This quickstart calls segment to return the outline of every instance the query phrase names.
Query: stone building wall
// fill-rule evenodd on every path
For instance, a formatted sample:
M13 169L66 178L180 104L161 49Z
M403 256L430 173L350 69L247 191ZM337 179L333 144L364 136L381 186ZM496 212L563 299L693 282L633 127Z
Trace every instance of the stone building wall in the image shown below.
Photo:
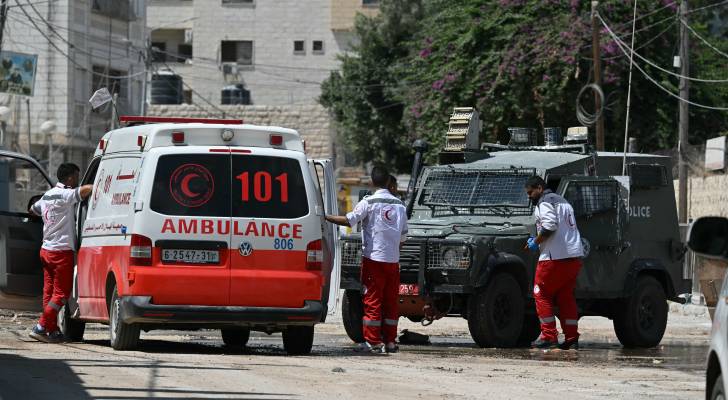
M225 112L225 118L242 119L247 124L278 126L297 130L306 142L306 154L312 158L331 158L333 154L333 127L331 118L325 108L319 105L262 106L256 105L244 106L219 106L221 110ZM153 116L203 118L221 118L223 115L210 115L194 105L151 105L147 115Z
M728 175L715 175L706 177L691 177L688 182L688 219L694 219L703 216L719 216L728 217ZM674 181L676 200L679 205L678 184L678 180Z

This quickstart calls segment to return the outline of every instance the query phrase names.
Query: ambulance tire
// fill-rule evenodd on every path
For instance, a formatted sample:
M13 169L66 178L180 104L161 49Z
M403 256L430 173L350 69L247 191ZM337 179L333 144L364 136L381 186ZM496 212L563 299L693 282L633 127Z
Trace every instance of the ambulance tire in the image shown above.
M69 304L65 304L61 309L58 316L58 326L62 333L66 341L73 342L82 342L85 330L85 322L77 319L73 319L71 316Z
M140 326L135 324L127 324L121 321L121 300L118 294L116 286L114 286L109 313L109 321L110 343L112 348L116 350L132 350L137 347L140 335Z
M622 345L627 348L649 348L657 346L662 340L666 328L668 313L668 306L665 292L659 281L653 277L648 275L639 276L632 295L617 304L617 312L614 317L613 324L616 335Z
M288 355L303 355L310 354L312 348L314 337L314 326L288 326L282 333L284 348Z
M364 310L360 291L350 289L345 291L342 303L342 321L346 332L349 338L356 343L360 343L364 342L362 321Z
M249 340L250 334L250 329L221 329L222 338L225 346L233 348L234 347L245 347Z
M478 289L468 299L468 325L472 338L479 347L485 347L508 348L517 346L523 325L524 311L524 301L522 291L519 284L513 276L507 273L500 273L493 276L486 286Z

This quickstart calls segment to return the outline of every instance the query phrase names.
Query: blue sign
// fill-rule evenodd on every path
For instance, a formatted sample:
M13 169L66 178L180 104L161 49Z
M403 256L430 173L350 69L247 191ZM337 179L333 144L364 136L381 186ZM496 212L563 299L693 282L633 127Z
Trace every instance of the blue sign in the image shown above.
M37 55L33 55L6 51L0 52L0 92L25 96L33 96L35 76L37 65Z

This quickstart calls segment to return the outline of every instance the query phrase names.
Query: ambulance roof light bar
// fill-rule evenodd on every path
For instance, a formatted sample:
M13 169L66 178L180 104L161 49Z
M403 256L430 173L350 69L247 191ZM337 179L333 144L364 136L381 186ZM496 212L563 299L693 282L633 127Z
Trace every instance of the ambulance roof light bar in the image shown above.
M120 116L119 121L125 126L132 126L145 124L164 123L191 123L214 124L242 125L245 122L241 119L221 119L199 118L163 117L142 116Z

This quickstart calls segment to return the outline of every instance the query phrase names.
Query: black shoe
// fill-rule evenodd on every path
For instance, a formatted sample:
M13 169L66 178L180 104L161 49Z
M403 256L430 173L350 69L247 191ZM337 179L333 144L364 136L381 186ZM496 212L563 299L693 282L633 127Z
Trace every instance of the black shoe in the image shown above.
M579 348L579 342L578 338L576 339L564 340L559 346L559 348L563 350L567 350L571 349L578 350Z
M539 337L539 338L531 343L531 347L533 348L542 349L555 349L559 347L559 345L557 341L553 341L547 340L542 337Z

